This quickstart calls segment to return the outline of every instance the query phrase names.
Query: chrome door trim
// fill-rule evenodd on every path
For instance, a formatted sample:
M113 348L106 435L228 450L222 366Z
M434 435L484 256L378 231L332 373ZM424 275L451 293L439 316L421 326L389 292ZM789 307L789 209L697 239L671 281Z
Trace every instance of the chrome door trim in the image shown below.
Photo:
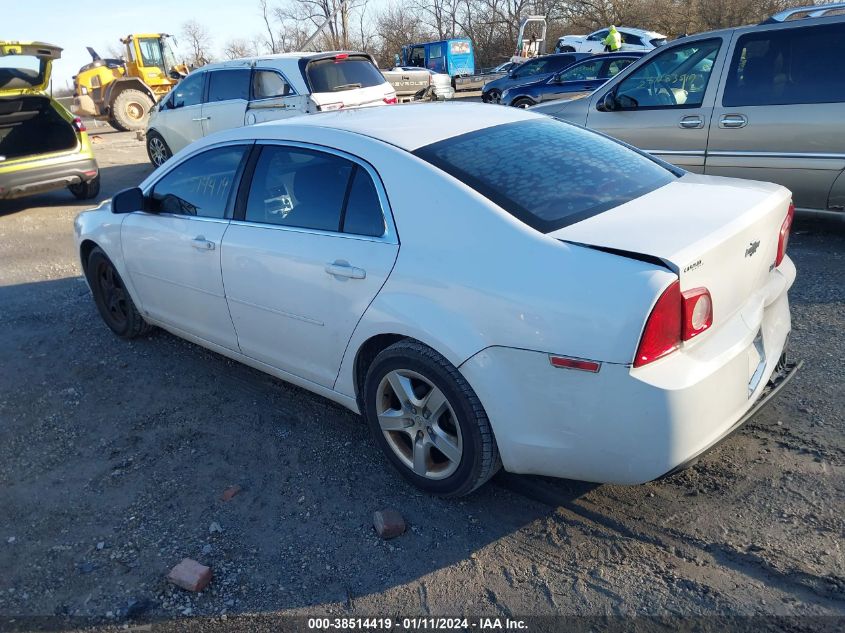
M705 150L671 150L651 149L647 149L642 151L644 151L650 154L673 156L689 156L704 157L706 154Z
M716 150L707 152L707 156L734 157L749 157L772 158L803 159L812 159L845 160L845 154L829 153L793 152L777 152L755 151L731 150Z

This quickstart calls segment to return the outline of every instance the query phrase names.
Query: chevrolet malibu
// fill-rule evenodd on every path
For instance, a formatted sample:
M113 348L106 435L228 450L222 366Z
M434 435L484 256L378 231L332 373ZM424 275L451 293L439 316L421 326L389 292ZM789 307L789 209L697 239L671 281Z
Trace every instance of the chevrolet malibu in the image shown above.
M790 192L778 185L688 174L596 133L522 110L467 103L333 112L229 130L188 146L140 184L76 218L75 231L83 269L102 319L119 337L136 338L155 326L312 391L364 415L380 450L401 474L424 491L445 496L470 493L503 467L508 471L623 484L643 483L685 466L737 428L795 374L784 353L791 325L787 294L796 270L785 253L792 219ZM517 145L533 148L515 156Z

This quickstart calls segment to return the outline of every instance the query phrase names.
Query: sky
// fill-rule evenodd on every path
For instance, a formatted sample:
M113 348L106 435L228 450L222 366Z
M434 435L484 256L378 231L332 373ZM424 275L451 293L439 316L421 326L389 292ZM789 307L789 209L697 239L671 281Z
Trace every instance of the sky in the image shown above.
M192 19L207 27L213 39L213 48L217 53L226 41L233 38L251 39L262 32L264 27L256 0L121 0L114 2L103 0L0 0L0 39L13 40L36 40L51 43L63 48L62 57L53 66L53 88L72 87L72 78L82 66L92 61L85 48L90 45L104 58L109 46L121 47L119 39L131 33L160 32L174 34L182 52L187 52L187 42L180 41L179 34L182 23Z

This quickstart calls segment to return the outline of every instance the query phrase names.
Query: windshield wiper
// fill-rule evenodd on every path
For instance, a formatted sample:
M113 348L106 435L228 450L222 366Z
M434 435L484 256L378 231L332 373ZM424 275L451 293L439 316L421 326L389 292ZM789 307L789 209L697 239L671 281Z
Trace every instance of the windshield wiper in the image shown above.
M361 88L363 84L359 83L347 83L349 84L344 84L336 86L331 91L339 91L351 89Z

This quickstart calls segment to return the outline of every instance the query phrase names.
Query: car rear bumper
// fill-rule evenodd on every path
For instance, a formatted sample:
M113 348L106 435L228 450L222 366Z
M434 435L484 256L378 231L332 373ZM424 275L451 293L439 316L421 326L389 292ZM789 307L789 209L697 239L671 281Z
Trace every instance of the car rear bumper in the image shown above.
M638 484L655 479L686 466L733 432L794 374L794 367L783 376L782 358L791 327L787 291L795 276L795 268L787 258L761 293L759 306L735 316L687 351L682 350L641 368L604 362L597 373L551 367L548 353L500 347L486 348L461 365L460 370L478 394L490 420L506 471L551 476L603 483ZM550 350L564 355L566 350Z
M42 166L21 167L7 173L0 173L0 199L8 199L31 195L91 180L98 175L98 167L95 158L86 157Z

